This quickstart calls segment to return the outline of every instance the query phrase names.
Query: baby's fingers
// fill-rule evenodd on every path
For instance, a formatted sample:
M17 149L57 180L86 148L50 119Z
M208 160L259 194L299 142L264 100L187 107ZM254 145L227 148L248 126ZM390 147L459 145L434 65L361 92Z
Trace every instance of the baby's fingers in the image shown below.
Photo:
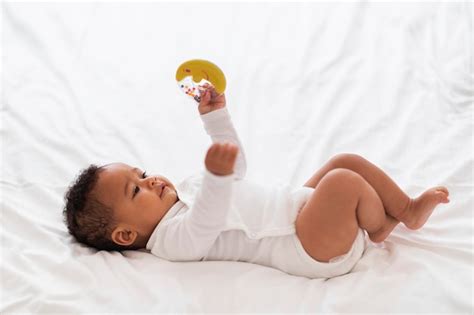
M211 146L209 150L209 154L214 157L223 161L227 161L231 160L236 157L238 152L238 148L236 145L229 142L224 142L226 143L215 143Z
M217 175L227 175L232 173L238 151L238 147L234 144L230 143L214 143L209 149L205 160L205 164L208 170Z
M238 146L234 145L236 144L229 143L225 143L223 146L223 150L222 157L224 160L229 161L235 160L236 157L238 153Z
M206 90L201 93L201 101L200 103L204 105L206 105L211 99L211 92L210 94L209 90Z
M199 86L198 85L198 90L202 93L207 92L205 91L210 91L213 87L213 86L208 84L208 83L203 84L205 85Z

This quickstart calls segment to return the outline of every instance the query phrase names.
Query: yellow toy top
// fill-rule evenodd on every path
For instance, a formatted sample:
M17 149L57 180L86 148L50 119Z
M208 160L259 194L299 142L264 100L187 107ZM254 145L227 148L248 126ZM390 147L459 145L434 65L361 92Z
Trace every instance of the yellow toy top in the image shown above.
M198 59L194 59L185 62L180 65L177 70L176 75L176 79L178 82L184 79L190 75L195 83L200 83L202 79L209 81L214 87L217 93L221 94L225 91L226 85L226 80L224 74L220 68L216 65L206 60Z

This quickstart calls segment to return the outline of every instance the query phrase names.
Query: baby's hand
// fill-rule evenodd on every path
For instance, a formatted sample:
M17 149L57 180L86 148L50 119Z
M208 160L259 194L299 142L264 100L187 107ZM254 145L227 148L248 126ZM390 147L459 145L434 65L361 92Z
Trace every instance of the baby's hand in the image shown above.
M238 146L234 144L226 142L228 143L214 143L208 150L205 160L205 165L208 171L216 175L221 176L229 175L233 173L234 166L238 152Z
M201 93L201 100L198 107L199 113L202 115L218 109L226 107L226 101L224 93L220 94L220 95L215 91L214 87L206 83L201 89L200 87Z

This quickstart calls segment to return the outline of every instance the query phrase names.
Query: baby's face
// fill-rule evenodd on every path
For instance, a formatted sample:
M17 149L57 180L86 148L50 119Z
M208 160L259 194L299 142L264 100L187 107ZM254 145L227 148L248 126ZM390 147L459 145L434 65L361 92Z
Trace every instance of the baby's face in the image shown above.
M117 222L117 226L111 236L112 240L121 245L129 245L133 244L145 247L146 243L156 226L167 212L178 200L176 189L169 180L162 176L147 176L144 171L122 163L114 163L105 166L99 176L95 190L100 201L109 207L113 209L115 222Z

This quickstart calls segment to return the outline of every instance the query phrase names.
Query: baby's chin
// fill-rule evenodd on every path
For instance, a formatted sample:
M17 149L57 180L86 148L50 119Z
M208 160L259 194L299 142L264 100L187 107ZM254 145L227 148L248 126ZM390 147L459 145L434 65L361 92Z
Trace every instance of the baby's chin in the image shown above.
M173 206L179 199L177 192L174 188L168 187L165 192L165 196L162 196L162 198L166 198L170 200L171 200Z

